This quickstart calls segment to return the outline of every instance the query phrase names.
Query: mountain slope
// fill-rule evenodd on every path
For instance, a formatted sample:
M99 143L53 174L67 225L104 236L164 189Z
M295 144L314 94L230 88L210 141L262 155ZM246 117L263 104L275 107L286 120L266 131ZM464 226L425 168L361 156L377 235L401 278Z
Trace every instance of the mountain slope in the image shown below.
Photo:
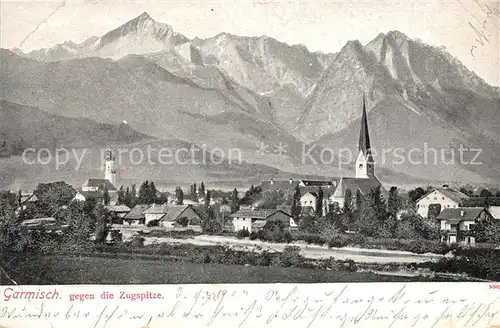
M134 143L145 140L153 140L150 136L138 132L131 128L128 124L124 123L116 125L101 123L88 119L80 118L71 118L47 113L36 108L21 105L0 99L0 140L5 141L7 145L15 144L19 147L31 147L38 149L46 147L50 148L54 146L61 147L93 147L97 145L103 146Z

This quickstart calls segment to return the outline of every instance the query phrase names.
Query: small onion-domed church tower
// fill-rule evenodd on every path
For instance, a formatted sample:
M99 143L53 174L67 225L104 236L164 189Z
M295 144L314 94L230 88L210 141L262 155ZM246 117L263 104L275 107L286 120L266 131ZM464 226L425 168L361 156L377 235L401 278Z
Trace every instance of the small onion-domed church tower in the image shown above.
M103 177L113 184L116 188L117 182L117 177L115 161L115 157L112 152L111 150L108 150L106 154L105 161L105 177Z
M363 97L363 109L361 123L361 127L358 148L359 154L356 163L356 178L363 178L367 179L375 176L374 167L374 161L372 156L370 140L367 120L366 105L364 95Z

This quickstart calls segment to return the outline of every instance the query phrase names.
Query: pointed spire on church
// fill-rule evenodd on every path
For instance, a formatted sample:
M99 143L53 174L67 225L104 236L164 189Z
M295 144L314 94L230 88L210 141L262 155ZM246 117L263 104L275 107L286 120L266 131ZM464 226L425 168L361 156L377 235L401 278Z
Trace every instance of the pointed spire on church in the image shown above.
M363 94L363 109L361 121L361 126L360 135L359 139L358 150L362 151L365 156L371 149L369 133L368 129L367 116L366 109L365 94Z

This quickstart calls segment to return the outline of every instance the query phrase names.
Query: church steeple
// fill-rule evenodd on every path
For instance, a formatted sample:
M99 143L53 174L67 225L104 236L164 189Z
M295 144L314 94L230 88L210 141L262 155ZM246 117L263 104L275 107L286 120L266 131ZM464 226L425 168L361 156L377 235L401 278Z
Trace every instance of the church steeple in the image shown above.
M359 154L356 163L356 178L369 178L374 176L374 162L371 151L371 147L368 127L365 96L363 94L363 103L360 133L358 147Z
M365 97L363 94L363 106L361 122L360 137L359 136L358 150L364 152L362 153L366 156L368 152L371 152L371 148L370 141L368 126L366 110L366 106Z

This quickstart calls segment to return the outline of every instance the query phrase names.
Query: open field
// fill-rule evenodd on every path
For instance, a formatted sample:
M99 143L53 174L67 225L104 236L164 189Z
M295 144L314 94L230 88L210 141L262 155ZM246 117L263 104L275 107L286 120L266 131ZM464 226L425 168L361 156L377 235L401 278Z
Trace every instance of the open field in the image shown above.
M395 282L418 281L432 281L426 278L377 275L370 272L353 272L292 268L232 265L161 261L156 260L89 257L51 256L22 257L4 267L11 277L15 277L16 282L20 284L175 284L198 283L311 283L334 282ZM13 283L2 277L0 284Z

